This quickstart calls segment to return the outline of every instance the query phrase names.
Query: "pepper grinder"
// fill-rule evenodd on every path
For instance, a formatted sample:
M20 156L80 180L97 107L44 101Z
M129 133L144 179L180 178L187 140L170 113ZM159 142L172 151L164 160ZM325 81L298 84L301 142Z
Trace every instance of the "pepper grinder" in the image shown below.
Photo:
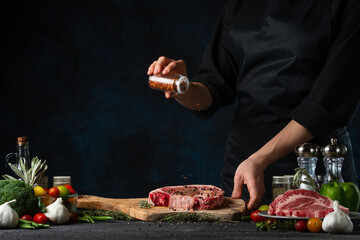
M294 149L295 152L298 157L297 156L297 161L300 168L304 168L308 171L309 175L313 178L316 184L317 184L317 179L315 174L316 166L318 159L317 157L319 153L319 149L320 149L318 145L311 143L302 143L304 144L297 145ZM302 189L311 190L316 191L312 187L306 184L302 183L301 183L299 188ZM306 176L302 175L300 179L302 181L306 181Z
M336 138L332 138L329 145L323 146L321 149L321 154L323 155L323 159L325 167L325 172L324 183L328 183L333 179L331 178L335 178L341 183L345 182L344 181L342 177L342 164L343 166L344 157L347 153L347 149L344 145L340 144L337 143L337 139Z

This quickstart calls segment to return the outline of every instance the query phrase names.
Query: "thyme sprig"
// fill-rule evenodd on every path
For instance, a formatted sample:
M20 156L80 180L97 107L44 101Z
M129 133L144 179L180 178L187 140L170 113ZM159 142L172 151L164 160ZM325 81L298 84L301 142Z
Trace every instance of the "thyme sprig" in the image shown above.
M100 216L109 216L116 220L120 220L133 221L137 219L133 218L126 214L122 212L106 210L96 209L77 209L77 213L80 215Z
M209 214L202 214L192 213L184 212L186 213L168 214L166 215L158 221L161 222L177 223L186 222L226 222L226 220L222 220L219 218L217 218Z
M144 200L140 200L139 203L139 208L144 209L150 208L153 206L151 204Z

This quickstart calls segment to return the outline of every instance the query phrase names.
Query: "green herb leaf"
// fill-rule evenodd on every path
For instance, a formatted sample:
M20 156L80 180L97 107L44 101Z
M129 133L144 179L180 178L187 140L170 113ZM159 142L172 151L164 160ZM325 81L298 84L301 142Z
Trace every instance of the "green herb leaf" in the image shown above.
M139 208L144 209L153 207L152 206L152 205L148 203L148 202L144 200L140 200L139 203Z
M205 214L191 213L186 212L184 213L168 214L163 217L163 218L158 221L161 222L168 222L172 223L189 222L226 222L209 214Z

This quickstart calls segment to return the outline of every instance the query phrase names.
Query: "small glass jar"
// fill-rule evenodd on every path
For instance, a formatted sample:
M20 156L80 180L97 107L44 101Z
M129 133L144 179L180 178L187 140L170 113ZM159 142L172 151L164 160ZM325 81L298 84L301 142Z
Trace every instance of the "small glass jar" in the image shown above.
M175 74L171 74L165 75L159 74L161 75L154 75L150 76L148 81L150 88L174 93L182 94L186 93L189 87L190 83L187 77L185 76Z
M293 182L294 180L294 175L285 175L283 176L273 176L272 187L272 194L273 200L278 196L282 194L291 189L296 189L296 187Z
M55 187L67 185L71 185L71 176L54 176L53 179L53 187Z
M291 189L296 189L296 187L294 183L294 175L284 175L284 178L286 178L289 186L288 189L288 190Z
M289 188L289 186L288 179L283 176L273 176L272 185L272 196L274 200L277 196L278 196L286 192Z

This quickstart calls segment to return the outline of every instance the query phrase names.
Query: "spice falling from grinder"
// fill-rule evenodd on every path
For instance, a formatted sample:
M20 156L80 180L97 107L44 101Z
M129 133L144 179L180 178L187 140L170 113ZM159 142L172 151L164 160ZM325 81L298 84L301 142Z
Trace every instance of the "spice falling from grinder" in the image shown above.
M187 77L185 76L174 74L165 75L159 74L161 75L154 75L150 76L148 81L150 88L179 94L183 94L186 93L189 87L190 83Z

